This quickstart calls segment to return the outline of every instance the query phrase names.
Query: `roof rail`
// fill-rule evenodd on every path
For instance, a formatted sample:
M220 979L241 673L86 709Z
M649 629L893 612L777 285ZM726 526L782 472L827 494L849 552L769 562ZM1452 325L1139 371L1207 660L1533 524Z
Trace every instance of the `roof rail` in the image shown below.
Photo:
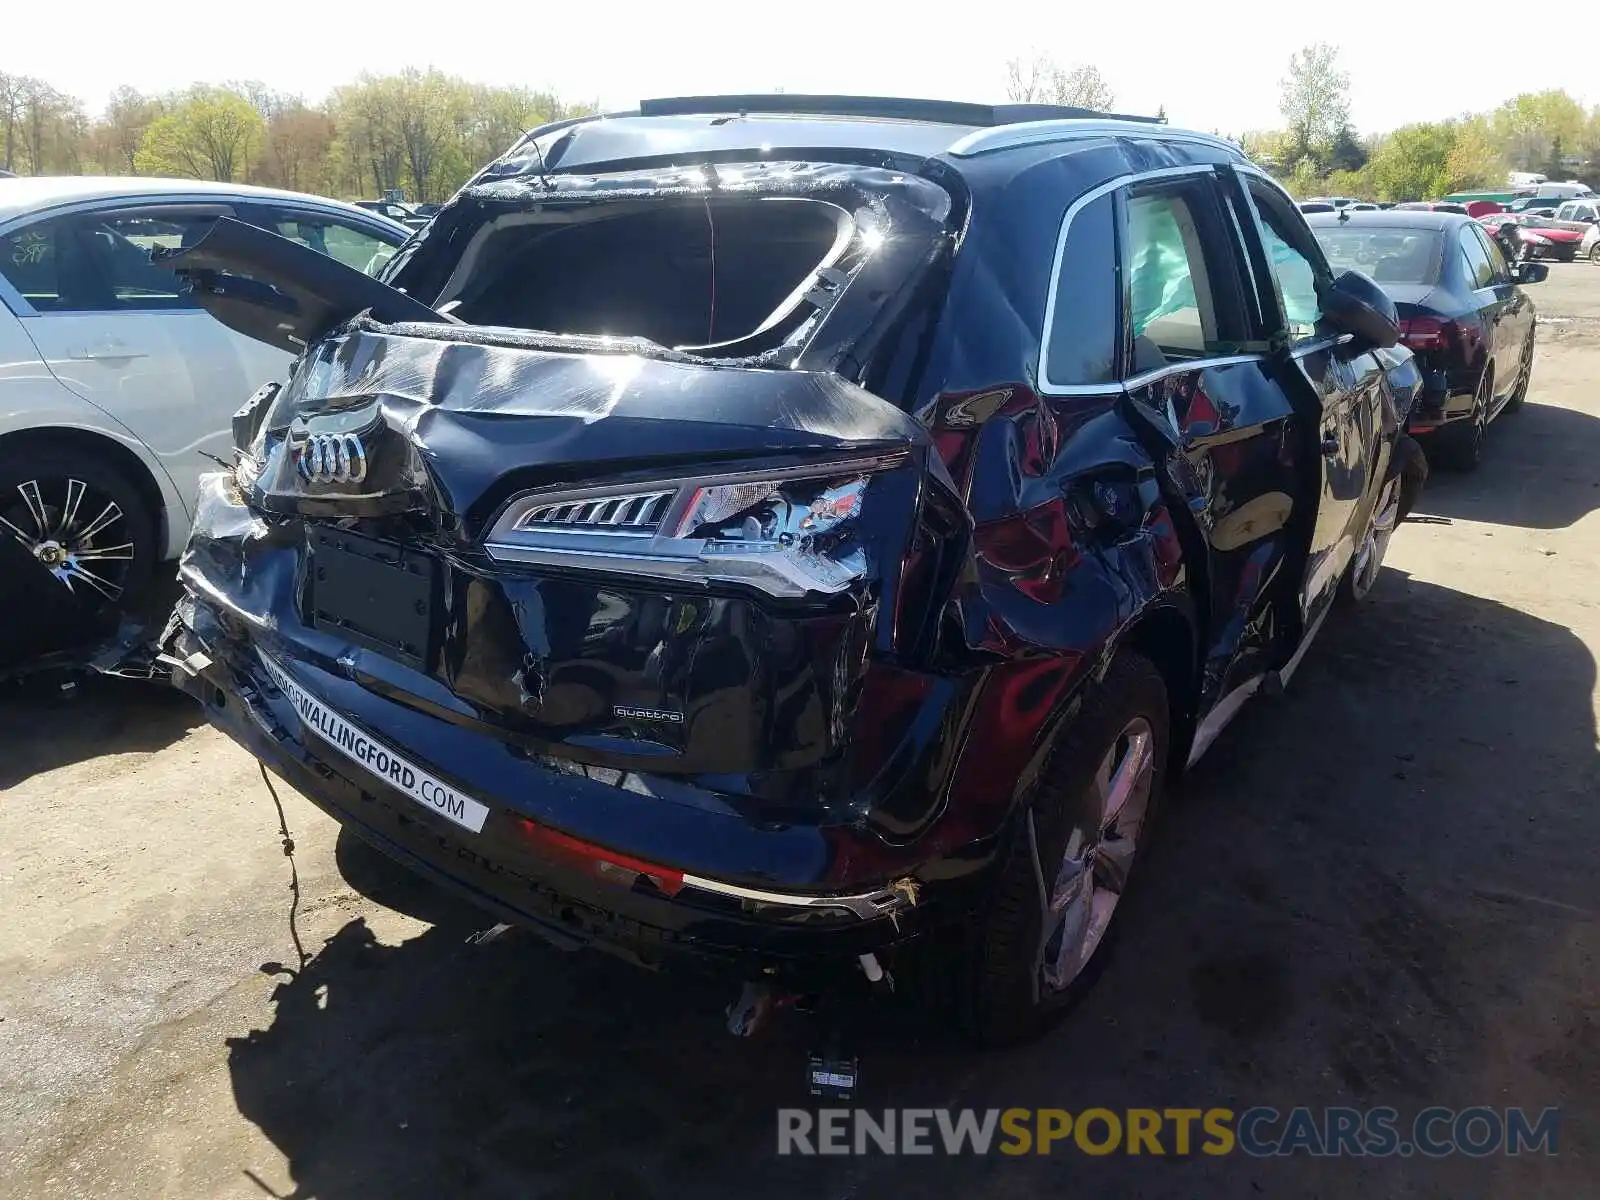
M1033 104L1011 104L993 105L928 99L779 93L764 95L693 96L642 100L637 108L640 116L704 115L734 113L835 116L874 119L893 119L968 126L991 127L1030 121L1074 119L1111 119L1164 124L1163 118L1119 115L1068 106Z
M951 145L947 152L958 158L974 157L992 151L1096 137L1156 137L1166 140L1199 144L1227 153L1230 157L1243 160L1245 156L1239 146L1220 137L1188 130L1171 128L1161 123L1161 133L1150 132L1148 119L1130 119L1096 113L1092 119L1041 120L970 132Z

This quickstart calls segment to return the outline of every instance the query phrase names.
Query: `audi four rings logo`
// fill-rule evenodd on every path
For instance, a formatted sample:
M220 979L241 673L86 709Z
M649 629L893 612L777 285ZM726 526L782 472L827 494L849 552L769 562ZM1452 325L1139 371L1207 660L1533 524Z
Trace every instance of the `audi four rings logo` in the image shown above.
M368 467L366 451L359 437L352 433L335 434L313 434L298 449L298 469L305 479L314 483L359 483L366 478Z

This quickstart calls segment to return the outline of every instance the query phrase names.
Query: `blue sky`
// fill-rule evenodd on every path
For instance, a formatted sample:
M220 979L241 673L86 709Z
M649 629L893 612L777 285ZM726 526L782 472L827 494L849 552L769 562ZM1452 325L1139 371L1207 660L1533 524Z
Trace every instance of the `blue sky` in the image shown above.
M117 82L160 91L198 80L256 79L314 100L360 72L431 66L490 83L522 83L619 108L651 95L783 89L1002 100L1006 58L1048 52L1065 65L1092 61L1108 77L1123 111L1152 112L1163 103L1174 124L1235 134L1276 124L1278 87L1291 53L1309 40L1336 44L1351 79L1352 115L1362 133L1491 107L1519 91L1565 86L1587 104L1600 101L1586 38L1547 39L1533 52L1517 52L1486 36L1484 13L1452 3L1399 4L1349 0L1319 5L1246 2L1229 8L1166 0L1127 5L1046 6L1007 1L886 7L730 3L724 0L531 6L488 0L461 5L403 0L361 5L285 0L255 8L270 19L247 31L242 8L197 11L182 19L130 22L127 6L103 0L61 0L50 37L15 36L0 46L0 70L43 76L97 110ZM64 29L120 31L126 36L54 36Z

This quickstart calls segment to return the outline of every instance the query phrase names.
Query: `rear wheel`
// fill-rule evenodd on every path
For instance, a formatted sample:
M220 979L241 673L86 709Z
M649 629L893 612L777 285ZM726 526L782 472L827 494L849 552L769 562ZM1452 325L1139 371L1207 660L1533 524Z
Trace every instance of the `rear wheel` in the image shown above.
M1598 241L1590 250L1588 254L1589 261L1596 265L1600 265L1600 241Z
M92 617L106 617L121 611L140 599L151 579L156 561L156 520L137 489L118 469L91 456L65 448L0 452L0 537L13 538L61 587L60 597Z
M1482 462L1493 382L1492 369L1485 368L1475 394L1469 419L1454 422L1439 433L1439 449L1433 459L1448 469L1460 471L1472 471Z
M1387 483L1375 506L1365 534L1340 584L1337 596L1341 602L1352 605L1363 601L1376 583L1388 544L1401 518L1401 479L1397 477Z
M1140 852L1146 847L1164 782L1169 737L1166 687L1155 667L1139 654L1122 652L1080 708L1078 716L1051 759L1037 796L1020 814L997 875L993 897L962 936L963 944L941 967L955 974L949 981L959 1018L968 1033L983 1043L1004 1043L1037 1035L1091 986L1104 962L1108 934Z
M1523 406L1529 388L1535 348L1535 331L1531 329L1523 344L1516 382L1504 408L1505 412L1515 412Z

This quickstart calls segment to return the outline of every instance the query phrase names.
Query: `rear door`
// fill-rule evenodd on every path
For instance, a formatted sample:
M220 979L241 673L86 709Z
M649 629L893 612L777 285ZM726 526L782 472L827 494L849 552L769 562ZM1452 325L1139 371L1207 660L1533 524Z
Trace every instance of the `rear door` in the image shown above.
M1123 381L1133 420L1169 445L1167 478L1203 545L1204 569L1194 574L1211 618L1205 631L1202 711L1254 684L1276 664L1275 623L1260 618L1274 601L1285 560L1296 560L1292 523L1309 440L1297 427L1302 419L1273 378L1264 345L1253 337L1255 293L1215 167L1209 164L1158 172L1086 205L1072 220L1059 270L1063 286L1054 308L1046 386L1092 387L1114 359L1099 350L1101 341L1083 335L1108 307L1091 301L1062 306L1073 277L1096 279L1119 274L1123 282ZM1122 248L1120 273L1096 265L1101 246ZM1081 360L1057 352L1073 345L1091 351ZM1110 202L1115 198L1120 220L1114 229Z
M1502 392L1510 386L1511 366L1518 356L1520 324L1512 305L1512 289L1497 289L1494 268L1487 245L1477 234L1476 224L1461 226L1453 235L1464 261L1463 272L1464 282L1484 333L1490 358L1496 369L1495 391Z
M1533 305L1517 285L1512 269L1496 242L1479 227L1476 232L1489 261L1490 275L1489 289L1493 291L1498 329L1495 348L1497 369L1496 392L1505 397L1515 385L1524 357L1532 352L1531 338L1534 320Z
M1368 520L1373 480L1380 469L1384 376L1380 362L1369 352L1351 354L1349 337L1336 334L1325 324L1318 291L1332 284L1332 274L1321 249L1291 199L1279 187L1253 172L1234 172L1241 220L1253 234L1251 252L1274 353L1271 358L1274 374L1290 400L1316 428L1315 451L1320 466L1308 551L1299 593L1301 617L1308 631L1324 616Z

